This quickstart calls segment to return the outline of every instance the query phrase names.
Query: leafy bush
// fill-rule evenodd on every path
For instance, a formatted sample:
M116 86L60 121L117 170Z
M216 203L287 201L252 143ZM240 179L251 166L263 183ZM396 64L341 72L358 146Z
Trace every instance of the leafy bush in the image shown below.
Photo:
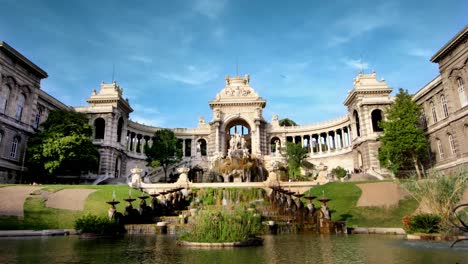
M83 233L92 233L105 235L116 234L121 231L121 227L117 224L104 216L98 216L90 214L85 214L75 220L75 230L79 230Z
M404 228L407 233L439 233L439 226L441 221L441 217L434 214L422 213L411 216L405 216L403 219Z
M463 169L453 174L445 174L435 171L427 174L425 180L418 180L414 177L406 181L402 181L402 185L420 204L422 203L426 204L428 208L430 208L431 212L441 217L440 224L441 232L450 233L453 228L451 221L454 217L453 210L461 200L464 192L468 185L468 173L467 169Z
M337 168L332 169L331 173L337 177L338 178L344 178L346 176L347 172L345 169L340 166L335 167Z
M218 243L223 242L235 242L245 240L260 233L262 229L261 217L254 215L254 212L247 210L245 206L241 206L232 211L224 209L203 210L198 213L195 219L195 224L186 232L181 235L180 239L183 240L193 242Z

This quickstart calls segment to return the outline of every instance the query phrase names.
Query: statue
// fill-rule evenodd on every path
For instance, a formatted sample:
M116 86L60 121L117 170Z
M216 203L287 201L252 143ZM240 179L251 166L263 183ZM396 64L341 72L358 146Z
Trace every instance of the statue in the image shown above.
M131 185L134 187L139 187L141 184L141 177L142 169L141 169L137 166L131 170L132 175L131 180Z
M275 140L275 151L276 155L277 155L281 154L279 153L280 149L279 151L280 145L280 140Z

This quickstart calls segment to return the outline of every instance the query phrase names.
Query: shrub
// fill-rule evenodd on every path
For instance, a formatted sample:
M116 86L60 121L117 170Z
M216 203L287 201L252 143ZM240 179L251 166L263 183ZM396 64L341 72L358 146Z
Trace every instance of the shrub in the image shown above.
M459 203L468 184L467 170L465 169L457 172L457 173L445 175L439 172L435 171L427 174L426 179L422 180L417 180L415 176L406 181L403 181L402 185L420 204L425 203L432 213L440 216L440 230L445 233L450 233L453 228L451 221L454 217L453 210L458 203Z
M411 233L439 233L439 226L441 221L441 217L434 214L422 213L418 214L408 217L407 215L403 220L404 228L406 232Z
M347 172L345 169L340 166L335 167L337 168L332 169L331 173L337 177L338 178L344 178L346 176Z
M110 220L104 216L98 216L90 214L86 214L76 219L74 224L75 230L79 230L83 233L92 233L106 235L116 234L121 231L121 227L116 223Z
M202 210L197 215L194 222L195 224L186 232L181 235L180 239L183 240L193 242L218 243L223 242L235 242L245 240L260 233L262 229L261 217L254 215L254 212L248 210L243 206L241 206L232 211L222 209Z

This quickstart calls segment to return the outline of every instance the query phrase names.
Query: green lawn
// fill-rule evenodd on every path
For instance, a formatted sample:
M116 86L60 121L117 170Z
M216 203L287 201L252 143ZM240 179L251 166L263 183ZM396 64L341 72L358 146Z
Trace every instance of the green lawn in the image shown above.
M130 189L134 198L140 195L140 191L132 189L126 185L43 185L40 191L55 192L64 189L79 188L96 189L96 191L89 196L86 202L84 211L77 211L49 208L45 207L45 199L36 190L32 197L27 198L24 204L24 218L22 219L12 216L0 216L0 230L21 229L41 230L44 229L68 229L73 228L74 220L78 217L86 213L90 213L100 215L107 215L107 211L110 206L104 202L112 200L114 190L116 195L116 200L122 202L115 207L120 212L124 212L126 202L122 200L128 197ZM137 208L138 204L136 200L133 204Z
M315 187L308 192L318 197L322 197L324 192L326 197L332 200L327 204L332 213L332 220L346 221L348 227L353 227L357 226L364 227L402 227L401 221L404 216L413 213L418 206L417 201L411 198L400 201L398 206L388 208L376 207L357 207L356 205L361 193L361 189L355 184L360 184L364 182L347 182L343 183L329 183L325 185ZM317 207L321 205L320 201L314 200L314 203Z

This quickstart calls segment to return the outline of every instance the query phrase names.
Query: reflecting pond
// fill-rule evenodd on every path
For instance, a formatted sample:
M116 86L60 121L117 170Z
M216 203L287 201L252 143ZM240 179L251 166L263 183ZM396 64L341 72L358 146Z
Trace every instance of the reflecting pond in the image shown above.
M463 241L450 250L450 243L442 242L409 241L397 236L371 235L326 236L307 234L297 235L265 236L264 245L260 247L227 249L204 249L186 248L177 246L174 236L128 236L115 240L80 240L77 236L59 237L50 237L0 238L0 263L149 263L198 263L202 264L213 263L468 263L468 243Z

